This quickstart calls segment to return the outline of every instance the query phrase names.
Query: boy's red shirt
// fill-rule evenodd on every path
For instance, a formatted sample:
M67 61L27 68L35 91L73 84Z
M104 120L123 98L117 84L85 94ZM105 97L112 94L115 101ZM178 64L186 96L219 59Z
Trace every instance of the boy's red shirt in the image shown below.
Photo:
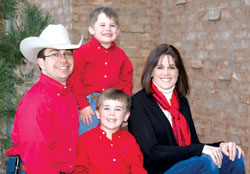
M105 132L101 129L99 124L98 126L83 134L78 138L77 150L76 159L76 165L73 174L100 174L98 173L105 174L146 174L147 172L143 167L143 155L138 144L133 136L127 131L120 129L112 134L112 140L108 139Z
M73 91L77 99L80 110L88 106L89 104L85 96L94 92L102 92L107 89L112 87L117 88L122 90L126 93L131 96L132 94L132 89L133 85L132 81L133 77L133 68L131 63L129 59L123 50L117 46L113 41L108 49L105 49L94 36L91 40L82 46L74 52L74 71L69 80L73 87Z

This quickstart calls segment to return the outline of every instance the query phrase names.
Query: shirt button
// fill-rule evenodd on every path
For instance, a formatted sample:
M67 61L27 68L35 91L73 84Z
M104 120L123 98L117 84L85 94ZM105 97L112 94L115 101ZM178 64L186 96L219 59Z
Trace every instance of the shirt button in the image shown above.
M73 149L69 148L69 152L70 151Z
M111 147L113 147L113 144L111 144Z
M113 159L114 163L116 160L117 159Z
M120 138L120 136L117 137Z
M109 51L106 50L105 52L107 53Z
M64 90L65 89L68 87L64 86Z
M60 96L60 93L57 93L57 96Z
M104 89L103 87L102 91L106 90Z
M105 62L105 66L106 65L109 63Z
M102 132L103 136L105 133L106 132Z
M107 78L107 75L104 75L104 78Z
M100 49L100 47L97 48Z
M71 164L69 167L72 168Z

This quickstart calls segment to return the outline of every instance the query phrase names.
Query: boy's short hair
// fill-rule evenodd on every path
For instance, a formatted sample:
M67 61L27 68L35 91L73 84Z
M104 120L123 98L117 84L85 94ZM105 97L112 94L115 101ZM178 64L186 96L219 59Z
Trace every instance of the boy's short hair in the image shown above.
M102 13L104 13L108 18L113 19L116 23L116 24L119 28L119 21L118 14L111 8L106 6L102 6L102 7L97 8L92 11L89 15L89 26L93 27L95 23L97 20L98 16Z
M101 105L104 100L114 100L124 103L126 111L127 112L131 111L130 110L131 105L131 101L130 96L125 93L121 90L114 88L110 88L101 93L97 100L96 107L97 111L99 109Z

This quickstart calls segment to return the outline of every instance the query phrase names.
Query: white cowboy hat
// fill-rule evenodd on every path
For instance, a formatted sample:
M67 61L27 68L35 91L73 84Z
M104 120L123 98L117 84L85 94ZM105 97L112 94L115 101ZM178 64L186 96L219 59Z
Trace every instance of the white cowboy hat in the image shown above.
M40 50L44 48L64 49L76 49L80 47L83 39L83 36L81 39L78 45L75 45L71 44L68 33L64 26L60 24L55 25L51 24L50 24L43 30L39 37L29 37L21 41L20 46L21 53L23 54L25 58L34 63L38 62L37 61L37 56Z

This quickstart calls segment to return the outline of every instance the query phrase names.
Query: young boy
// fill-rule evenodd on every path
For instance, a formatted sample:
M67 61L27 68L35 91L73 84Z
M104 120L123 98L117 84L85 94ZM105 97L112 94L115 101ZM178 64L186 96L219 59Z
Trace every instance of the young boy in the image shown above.
M97 100L96 113L98 118L101 122L98 126L83 134L79 137L77 146L76 163L74 174L82 174L87 173L92 174L96 173L109 174L142 174L147 173L143 166L143 156L138 145L135 140L133 136L127 131L120 129L122 123L127 121L130 114L130 97L126 94L120 90L114 88L110 88L105 91L101 94Z
M118 36L120 31L119 26L118 15L112 8L106 7L100 7L91 12L89 16L89 31L92 36L91 40L74 52L75 68L70 80L73 86L73 90L78 102L80 112L79 135L97 126L99 121L96 117L95 112L96 98L100 93L109 88L115 88L120 89L129 95L132 95L132 89L133 85L132 81L133 75L133 68L129 59L122 49L116 46L114 41Z

